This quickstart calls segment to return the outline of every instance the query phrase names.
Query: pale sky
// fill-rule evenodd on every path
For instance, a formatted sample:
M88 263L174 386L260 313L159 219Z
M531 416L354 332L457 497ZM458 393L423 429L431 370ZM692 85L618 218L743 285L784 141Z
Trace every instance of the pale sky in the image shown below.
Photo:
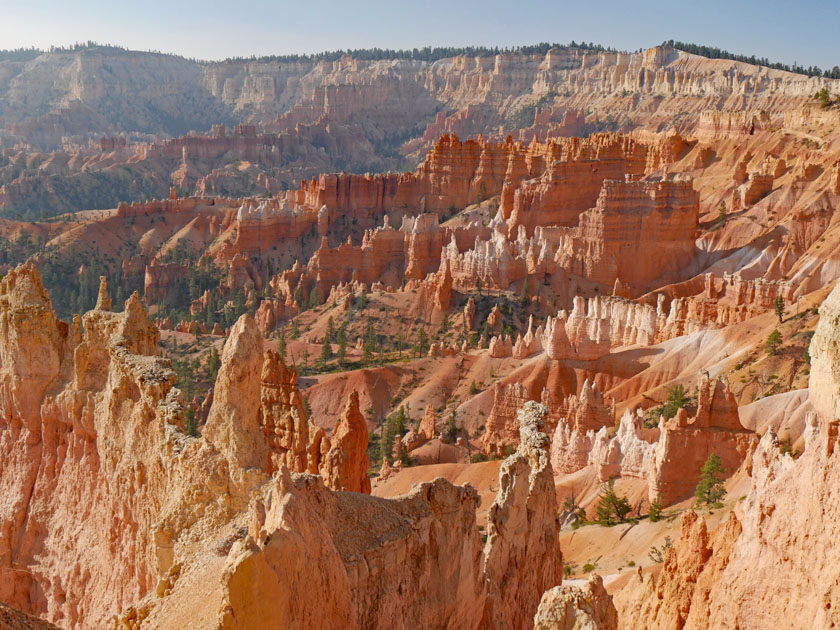
M126 2L122 0L0 0L0 49L34 46L40 48L90 40L141 50L159 50L207 60L236 56L302 53L354 48L403 48L470 45L505 46L546 42L589 41L620 49L635 50L673 39L723 48L735 53L768 57L772 61L829 67L840 64L840 47L836 44L840 26L840 1L799 0L672 2L658 0L640 3L612 0L585 1L509 0L466 3L453 0L286 1L150 0Z

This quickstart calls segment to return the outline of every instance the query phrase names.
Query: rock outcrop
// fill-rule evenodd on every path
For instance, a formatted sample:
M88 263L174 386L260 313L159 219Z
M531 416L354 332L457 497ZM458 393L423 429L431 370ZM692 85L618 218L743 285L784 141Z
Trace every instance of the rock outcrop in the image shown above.
M520 430L519 411L527 401L540 401L548 411L543 421L544 431L549 436L563 435L567 431L584 436L589 432L597 431L603 427L612 427L614 423L612 404L605 399L596 384L585 380L578 394L563 395L550 391L548 387L530 388L521 383L512 383L508 385L495 384L493 405L482 441L485 452L498 456L504 455L506 450L513 448L519 443ZM563 472L574 472L565 465L558 468L553 458L552 465ZM589 451L587 447L582 454L585 462ZM556 427L563 426L558 435ZM566 440L561 438L560 444L566 444ZM558 447L552 446L552 453ZM565 453L565 447L559 447Z
M263 370L263 338L251 316L246 314L241 317L233 327L222 352L220 368L215 385L213 401L203 433L203 437L225 455L233 469L255 469L267 472L269 468L269 445L260 423L261 407L261 377Z
M0 627L4 630L58 630L56 626L48 622L8 606L0 602Z
M562 559L558 538L559 526L553 476L549 454L549 438L540 430L548 409L538 403L531 401L526 403L519 412L520 440L517 451L504 462L499 472L499 492L487 515L488 538L484 558L484 569L488 582L488 605L485 615L489 627L530 628L542 593L562 581Z
M684 496L691 494L699 481L701 468L711 453L718 455L727 474L733 474L754 449L758 440L756 435L742 426L738 416L737 403L727 384L719 379L712 380L703 375L698 386L698 407L696 415L690 419L684 409L680 409L675 417L660 425L660 437L654 450L649 485L649 499L652 503L658 498L664 506Z
M840 354L835 350L840 336L840 292L835 287L819 308L820 320L810 345L811 361L811 371L809 381L809 397L815 411L823 418L828 420L840 418Z
M458 488L441 479L419 485L409 495L387 500L354 493L331 492L317 476L290 475L284 468L251 508L249 536L230 549L222 579L221 626L227 630L262 627L268 618L284 627L316 630L325 626L345 628L386 628L448 627L475 628L484 604L478 532L474 520L479 497L473 488ZM387 546L380 543L387 536ZM437 543L429 546L430 537Z
M330 439L330 448L320 468L323 477L327 486L333 489L370 494L371 488L368 472L370 465L367 453L368 443L368 433L367 424L359 409L359 397L357 392L353 391L348 399L345 409Z
M583 586L569 585L557 586L544 593L534 620L534 630L618 630L619 626L617 613L611 597L605 590L601 576L593 573Z
M293 471L304 472L309 469L309 461L310 437L308 416L303 398L297 387L297 372L295 368L287 368L278 353L267 349L264 355L260 380L260 397L259 424L271 451L268 472L272 473L284 466Z
M751 489L742 503L740 515L733 512L711 533L703 519L691 511L682 517L680 538L667 553L661 574L636 578L614 598L623 627L706 629L740 628L752 630L774 625L781 619L792 629L827 628L840 624L837 611L840 599L837 583L837 548L833 543L840 504L837 489L840 478L840 462L836 413L837 388L825 392L826 380L812 381L810 390L817 413L810 415L805 432L805 450L798 460L781 452L779 441L771 429L764 434L752 457ZM829 315L840 299L840 290L834 289L822 307L828 316L821 319L811 347L813 370L819 375L829 375L836 358L836 347L830 340L837 337L838 322ZM779 589L779 576L784 576L785 589Z
M698 483L701 468L711 453L718 455L727 474L732 475L751 454L757 445L758 436L741 425L734 396L725 382L702 374L698 384L698 407L695 416L690 419L684 409L680 409L675 417L668 420L661 419L658 428L646 428L641 410L636 413L627 410L620 420L614 435L609 432L607 425L597 426L597 415L587 425L575 421L571 413L559 420L553 432L551 451L552 465L561 472L572 473L592 465L597 478L602 482L614 477L630 477L648 481L648 501L667 505L691 494ZM585 410L600 408L596 403L580 407Z
M820 426L813 417L808 426L806 451L798 461L780 453L775 433L766 432L753 458L752 489L744 503L743 518L732 512L714 532L709 532L703 518L690 511L682 517L680 538L666 556L662 573L658 576L639 577L616 597L623 627L667 628L677 624L687 629L740 627L751 630L760 628L781 618L787 619L791 628L831 627L839 622L834 607L837 602L836 573L832 558L835 553L825 537L827 524L832 523L837 504L829 489L837 470L833 448L837 441L832 422ZM792 591L778 592L777 573L770 573L770 567L782 567L793 579ZM818 507L829 521L809 517L811 506ZM788 614L792 606L799 612L794 617ZM787 541L783 547L774 541Z
M0 544L0 600L69 628L105 625L113 613L142 597L154 584L159 571L167 571L172 564L171 530L201 518L200 512L184 511L173 521L173 515L183 507L177 500L165 505L156 491L169 485L197 489L196 499L211 489L219 490L219 467L212 461L201 467L178 428L183 410L168 362L156 357L158 335L135 293L126 303L122 313L94 309L69 325L57 320L37 270L28 265L10 271L0 284L0 382L0 494L3 498ZM200 473L202 490L198 491L197 478L183 471L191 466ZM99 305L107 305L106 296L100 293ZM221 497L219 507L223 511L228 499Z

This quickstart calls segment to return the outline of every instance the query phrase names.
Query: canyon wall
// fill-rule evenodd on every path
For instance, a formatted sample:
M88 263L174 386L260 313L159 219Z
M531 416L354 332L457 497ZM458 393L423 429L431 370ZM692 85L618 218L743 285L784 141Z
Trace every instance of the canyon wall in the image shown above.
M809 388L816 413L809 417L805 433L805 451L796 459L781 451L780 444L772 428L765 433L752 458L750 491L744 499L741 513L734 512L711 533L702 517L690 512L682 517L680 538L666 556L661 574L635 578L615 599L623 627L682 628L764 628L783 619L788 628L829 628L838 624L837 551L833 536L839 502L836 492L839 470L836 389L830 387L831 366L836 362L837 321L832 316L840 299L840 290L834 289L821 308L823 313L811 346L813 373Z
M263 624L266 605L302 628L322 627L325 619L342 627L410 628L419 626L531 628L542 592L560 583L562 564L547 436L539 430L547 410L531 402L520 413L520 445L500 470L499 492L489 515L485 547L476 524L477 492L440 479L419 485L402 498L382 499L368 496L367 426L354 393L331 436L309 424L294 373L273 351L264 352L262 337L250 315L241 316L226 341L211 406L198 436L187 431L182 400L167 361L156 356L159 335L134 294L121 313L112 312L104 278L96 308L68 325L56 319L37 271L29 265L12 270L0 284L0 369L3 523L0 553L0 599L71 629L106 624L116 615L117 627L182 627L170 605L184 611L201 600L208 627L253 628ZM217 605L207 608L207 587L218 594Z

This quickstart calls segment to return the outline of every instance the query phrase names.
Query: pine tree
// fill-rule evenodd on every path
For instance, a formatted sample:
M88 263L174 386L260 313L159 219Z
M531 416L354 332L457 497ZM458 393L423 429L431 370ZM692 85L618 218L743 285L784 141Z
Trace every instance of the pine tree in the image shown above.
M208 358L207 364L210 381L215 383L221 363L218 351L215 347L212 347Z
M701 469L701 477L695 491L698 505L712 505L722 500L726 494L726 490L723 486L724 482L723 478L720 476L726 472L722 465L720 457L716 453L711 453Z
M367 363L373 360L373 353L376 349L376 337L372 322L369 319L365 332L363 340L363 361Z
M777 330L773 330L768 337L765 343L765 349L768 354L776 354L778 347L781 343L782 339L781 333Z
M186 434L192 437L197 437L198 433L197 428L197 422L194 409L189 406L185 409L184 418L184 422L185 430Z
M783 321L785 308L784 298L779 295L774 299L773 304L774 310L778 318L780 325Z
M383 427L380 442L380 446L383 457L387 458L390 464L393 462L393 447L395 439L401 439L406 432L407 425L410 420L402 406L387 419Z
M238 291L234 296L234 315L233 319L236 321L244 314L246 309L244 292Z
M321 304L320 297L319 293L316 287L313 286L312 290L310 291L308 303L308 308L313 309L317 307Z
M447 421L447 426L445 432L446 440L452 442L456 441L460 429L457 418L457 413L455 409L452 409L449 417Z
M212 304L212 295L206 308L205 317L205 324L208 330L208 331L212 331L213 326L214 322Z
M526 306L530 299L530 295L527 275L521 289L518 300L521 306Z
M631 508L627 497L619 496L614 489L615 481L612 477L608 483L602 486L598 496L599 500L596 508L597 520L604 525L613 525L617 520L624 521Z
M356 301L356 305L360 310L364 310L367 306L369 302L367 291L363 288L357 300Z
M346 332L346 321L339 329L336 336L338 345L337 356L339 364L343 366L345 362L346 358L347 337Z
M674 416L680 408L685 408L690 404L690 400L683 385L678 384L670 388L669 388L666 402L663 411L663 415L668 419Z
M284 331L281 328L278 338L278 354L285 363L287 354L287 349L285 335Z
M417 356L424 356L428 353L429 347L429 342L428 337L425 330L421 327L418 331L413 349Z
M322 369L325 369L328 361L332 358L332 350L329 339L328 337L325 337L322 347L320 358L320 365Z
M402 331L399 331L397 335L395 346L398 351L398 357L401 358L402 351L405 347L405 340Z
M327 324L326 337L331 343L335 341L335 335L334 324L332 316L329 316Z

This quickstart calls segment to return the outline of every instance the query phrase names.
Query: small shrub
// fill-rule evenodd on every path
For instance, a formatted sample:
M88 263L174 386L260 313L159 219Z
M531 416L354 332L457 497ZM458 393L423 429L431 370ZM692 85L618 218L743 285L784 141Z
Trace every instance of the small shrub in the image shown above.
M595 569L595 565L591 563L587 563L583 565L582 570L583 573L588 573L594 570Z
M649 556L652 561L656 563L664 563L665 553L674 545L670 537L671 536L666 536L664 543L660 547L652 546L649 551Z
M655 501L650 504L649 513L649 520L652 522L658 522L661 518L662 510L661 501L661 497L658 497Z

